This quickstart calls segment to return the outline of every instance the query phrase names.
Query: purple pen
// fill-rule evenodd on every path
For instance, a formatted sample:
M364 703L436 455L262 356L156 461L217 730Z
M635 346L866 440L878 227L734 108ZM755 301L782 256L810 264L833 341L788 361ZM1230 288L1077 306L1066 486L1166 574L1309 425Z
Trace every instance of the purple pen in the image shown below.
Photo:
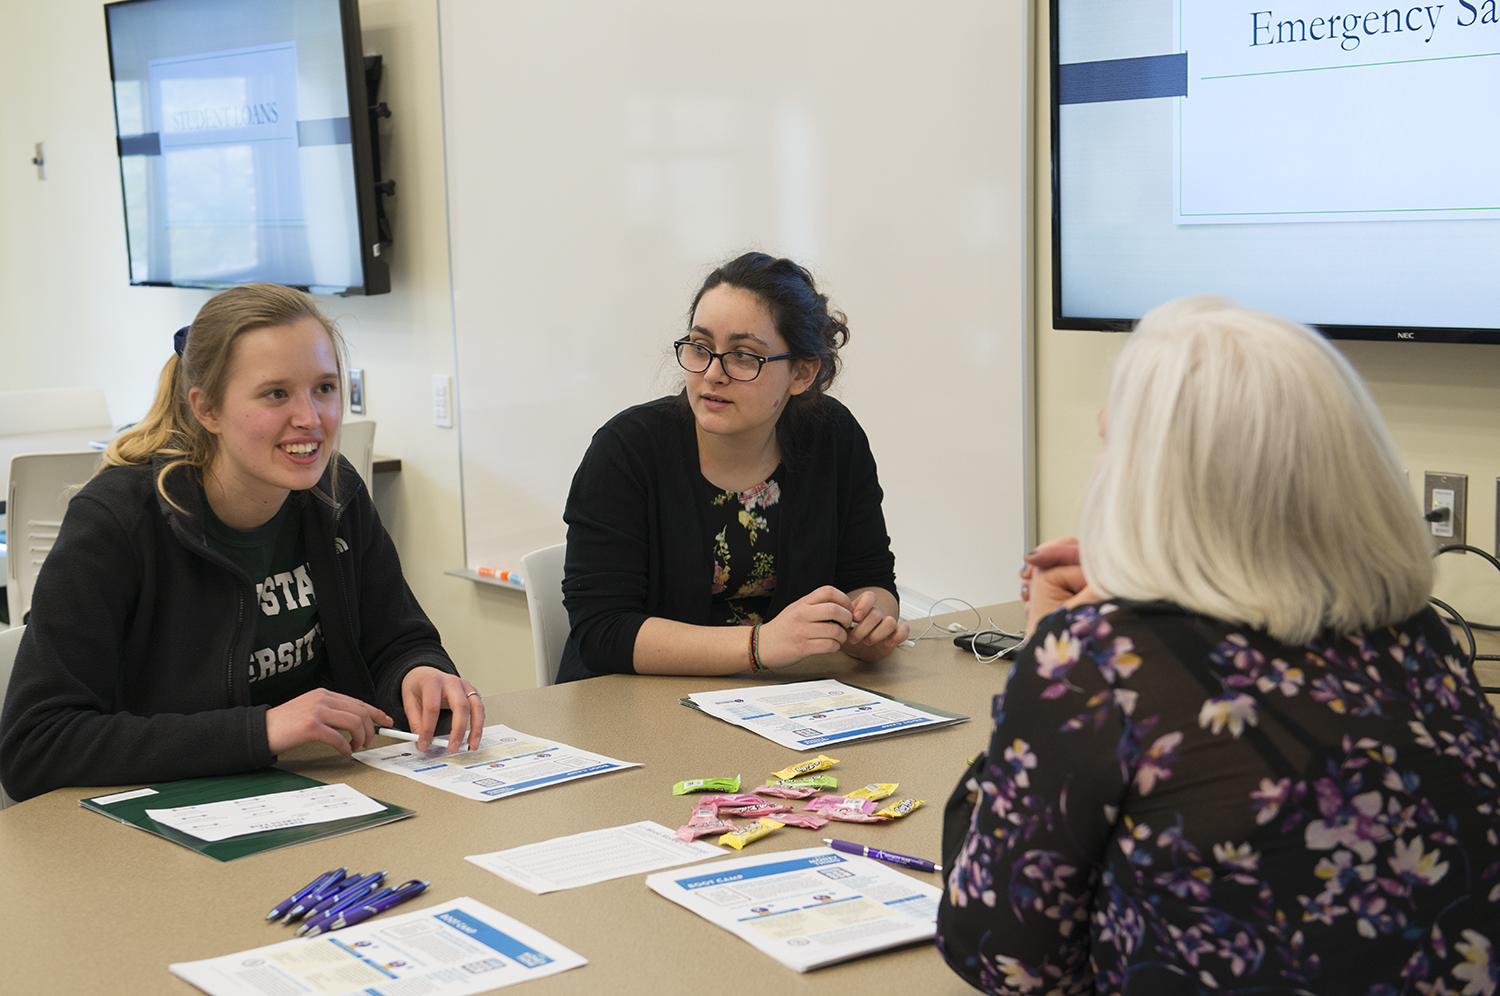
M350 926L381 913L417 895L426 889L431 882L418 880L410 880L395 888L389 888L361 902L355 903L336 914L311 927L304 936L312 936Z
M303 926L337 908L341 908L350 901L364 898L380 888L384 881L385 871L381 871L363 877L349 876L344 879L344 887L336 892L326 894L324 899L307 911Z
M896 865L926 872L942 872L942 866L924 859L900 854L841 840L823 838L822 842L835 850L864 856Z
M327 872L319 876L275 907L264 917L268 921L278 919L318 892L330 884L342 879L348 868L342 868Z

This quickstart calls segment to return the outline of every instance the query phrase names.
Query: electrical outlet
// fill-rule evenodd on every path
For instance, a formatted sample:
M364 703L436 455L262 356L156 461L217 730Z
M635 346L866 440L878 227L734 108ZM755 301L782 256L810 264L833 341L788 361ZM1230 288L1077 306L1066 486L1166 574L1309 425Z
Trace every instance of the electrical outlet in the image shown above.
M453 415L452 380L450 375L440 374L433 374L432 381L433 418L435 425L443 427L454 427Z
M1440 546L1466 544L1467 484L1467 475L1425 472L1423 511L1429 513L1438 509L1447 509L1448 513L1444 518L1429 522L1431 533Z

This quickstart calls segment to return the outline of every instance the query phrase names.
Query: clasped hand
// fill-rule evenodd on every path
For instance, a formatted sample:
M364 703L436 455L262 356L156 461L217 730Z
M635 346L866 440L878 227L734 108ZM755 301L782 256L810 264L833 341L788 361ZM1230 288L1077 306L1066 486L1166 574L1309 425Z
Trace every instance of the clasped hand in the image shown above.
M1024 557L1026 565L1019 573L1022 579L1021 596L1026 606L1026 638L1031 637L1041 619L1061 607L1069 607L1097 600L1097 596L1089 586L1080 565L1078 542L1075 537L1063 537L1040 545Z
M320 687L268 710L266 721L270 753L277 754L305 743L324 742L346 756L369 747L377 726L390 726L395 721L382 710L357 698ZM402 680L403 707L413 732L418 735L417 748L425 751L431 744L440 711L448 708L452 717L448 746L449 753L456 753L467 739L470 749L477 749L482 736L485 713L483 703L467 680L426 665L410 669Z
M909 637L909 626L879 608L876 590L867 589L854 593L853 597L832 586L823 586L788 606L769 622L762 625L759 639L760 659L769 668L786 667L812 655L840 650L867 661L881 660Z

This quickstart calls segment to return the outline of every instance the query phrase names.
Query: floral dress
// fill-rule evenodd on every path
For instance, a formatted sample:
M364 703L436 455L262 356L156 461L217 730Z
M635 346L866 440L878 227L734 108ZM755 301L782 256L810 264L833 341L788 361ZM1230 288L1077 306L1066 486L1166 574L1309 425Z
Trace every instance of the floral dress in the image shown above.
M994 738L950 800L945 835L947 886L939 914L939 946L951 967L974 985L992 993L1270 994L1495 996L1500 950L1500 726L1441 621L1430 609L1396 627L1288 647L1255 630L1197 616L1169 604L1118 601L1056 613L1045 621L994 705Z
M776 479L781 470L779 466L766 480L742 492L724 491L708 485L711 495L707 518L712 534L713 564L711 618L712 624L753 625L766 621L776 581L775 550L780 508L781 488Z

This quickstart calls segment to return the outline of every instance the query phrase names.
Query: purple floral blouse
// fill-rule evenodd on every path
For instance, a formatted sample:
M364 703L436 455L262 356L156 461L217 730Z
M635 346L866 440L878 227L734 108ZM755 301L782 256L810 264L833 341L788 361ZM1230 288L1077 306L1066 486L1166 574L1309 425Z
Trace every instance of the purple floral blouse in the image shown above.
M949 803L947 886L939 914L938 945L951 967L974 985L991 993L1268 994L1496 996L1500 938L1500 727L1440 619L1430 609L1392 629L1288 647L1257 631L1189 614L1173 605L1119 601L1056 613L1045 621L994 705L994 738Z

